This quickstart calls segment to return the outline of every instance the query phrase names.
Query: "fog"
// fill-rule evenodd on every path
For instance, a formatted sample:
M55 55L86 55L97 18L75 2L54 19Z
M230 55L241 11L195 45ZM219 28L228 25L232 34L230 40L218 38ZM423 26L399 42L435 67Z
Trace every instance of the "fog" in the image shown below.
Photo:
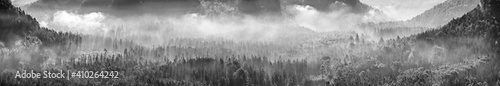
M128 0L118 1L85 0L80 2L76 0L63 1L61 6L52 6L40 1L24 9L32 9L25 12L7 4L4 18L0 19L1 25L4 29L0 29L3 33L8 33L0 41L0 68L3 72L0 76L0 82L15 84L100 84L138 84L201 85L227 85L231 86L250 85L268 86L277 85L303 85L307 86L328 85L442 85L474 84L478 85L498 83L498 56L497 34L498 21L493 14L498 12L487 7L500 2L484 4L459 19L454 19L445 26L437 29L421 27L372 27L368 25L379 22L392 21L409 17L404 14L397 13L400 8L374 9L355 0L288 0L292 2L281 0L188 0L184 1L170 0ZM114 80L98 79L67 79L63 82L58 79L10 79L18 70L28 70L43 71L58 70L69 71L120 71L120 77ZM156 10L167 4L178 4L167 10ZM34 10L33 8L47 6L48 10ZM56 0L42 0L51 3L61 4ZM424 3L419 1L408 1L408 3ZM187 5L194 7L184 8L180 5ZM80 7L71 7L78 3ZM15 83L23 81L27 83Z
M361 23L387 21L388 17L372 10L366 14L351 13L349 8L326 12L316 10L316 8L306 5L289 5L284 7L283 15L249 15L240 12L230 5L220 3L218 4L209 4L210 7L205 6L203 12L195 13L188 13L180 15L151 15L147 14L123 17L100 12L84 13L79 13L72 11L59 10L51 16L46 16L38 19L42 27L50 28L58 31L78 33L113 37L136 40L140 40L143 42L157 45L162 43L162 41L174 38L196 38L219 37L236 40L272 41L280 38L285 33L289 33L301 31L301 29L310 30L316 33L330 32L335 31L353 31L359 33L364 33L357 25Z

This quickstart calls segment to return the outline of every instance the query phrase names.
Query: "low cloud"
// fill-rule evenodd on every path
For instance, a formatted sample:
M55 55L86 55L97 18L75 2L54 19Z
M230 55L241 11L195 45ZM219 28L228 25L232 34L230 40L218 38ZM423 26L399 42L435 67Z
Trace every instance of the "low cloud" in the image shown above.
M106 18L106 16L99 12L97 12L86 14L78 14L70 12L64 11L59 11L55 12L52 18L47 22L43 21L40 23L42 27L47 27L56 30L61 31L78 33L93 34L104 34L107 32L108 28L103 22Z
M293 21L300 25L311 29L318 32L336 31L347 30L353 30L357 24L362 22L362 16L346 12L345 11L347 10L341 10L328 13L321 12L310 6L304 5L306 6L300 5L294 5L290 11L294 14Z
M172 38L196 38L219 37L236 40L261 41L272 41L286 34L286 37L294 36L298 34L288 34L295 32L301 32L305 29L309 29L316 32L345 31L354 31L360 33L364 33L356 26L361 23L382 21L389 20L385 17L381 17L379 13L371 11L367 14L358 14L350 13L349 9L345 9L326 12L322 12L317 10L313 7L305 5L288 5L284 12L290 16L272 15L264 15L256 16L234 13L216 13L225 15L215 15L199 13L192 13L174 16L148 15L142 15L126 17L118 17L99 12L95 12L86 14L81 14L64 11L58 11L53 14L54 15L46 20L39 21L42 27L46 27L60 31L107 36L134 40L143 44L158 45Z
M343 9L335 11L329 12L321 12L310 6L304 5L294 5L290 7L289 7L288 11L290 11L293 15L293 22L294 22L302 26L309 28L318 32L339 31L358 31L359 29L357 25L362 23L373 22L380 22L392 20L388 17L380 13L375 10L371 10L366 14L357 14L349 13L349 9Z
M26 6L24 5L30 4L37 1L38 0L11 0L12 4L17 7Z

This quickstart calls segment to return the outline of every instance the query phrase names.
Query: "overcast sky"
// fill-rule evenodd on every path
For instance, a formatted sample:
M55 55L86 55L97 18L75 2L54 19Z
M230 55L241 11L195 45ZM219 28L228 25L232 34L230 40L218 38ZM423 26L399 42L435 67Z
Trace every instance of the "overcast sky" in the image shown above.
M360 0L361 2L371 6L375 8L377 8L383 11L384 11L385 14L392 17L397 20L405 20L410 19L420 14L436 5L445 1L447 0Z

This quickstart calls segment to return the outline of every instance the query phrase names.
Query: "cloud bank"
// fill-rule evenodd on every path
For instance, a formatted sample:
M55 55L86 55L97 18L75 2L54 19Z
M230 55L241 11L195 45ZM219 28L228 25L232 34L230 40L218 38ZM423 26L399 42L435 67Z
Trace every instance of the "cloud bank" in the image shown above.
M23 6L37 1L38 0L11 0L12 4L17 7Z
M94 12L86 14L81 14L65 11L57 11L51 17L41 21L41 26L46 27L60 31L98 35L135 40L144 44L158 45L172 38L195 38L218 37L235 40L262 41L273 41L285 36L287 37L302 36L294 32L303 32L308 30L312 32L318 33L336 31L354 31L360 33L364 33L356 26L359 24L369 22L385 21L388 18L383 16L372 11L367 14L360 14L350 13L349 8L327 12L318 11L316 8L306 5L291 5L286 7L285 12L290 16L274 15L263 15L257 16L234 13L229 14L225 13L215 13L218 14L227 14L225 15L215 15L199 13L192 13L176 16L147 15L143 15L127 17L118 17L109 15L99 12Z
M99 12L95 12L87 14L78 14L70 12L64 11L57 11L59 12L55 12L51 20L47 22L43 21L40 23L42 27L47 27L56 30L61 31L78 33L93 34L105 34L108 30L108 26L103 22L106 18L106 16Z
M293 22L301 26L306 27L318 32L340 31L354 31L358 30L358 24L370 22L379 22L391 20L391 19L385 16L375 12L375 10L370 10L367 14L363 15L348 13L349 9L343 9L335 11L329 12L321 12L319 11L313 7L305 5L294 5L290 7L288 11L290 11L293 15L292 22Z

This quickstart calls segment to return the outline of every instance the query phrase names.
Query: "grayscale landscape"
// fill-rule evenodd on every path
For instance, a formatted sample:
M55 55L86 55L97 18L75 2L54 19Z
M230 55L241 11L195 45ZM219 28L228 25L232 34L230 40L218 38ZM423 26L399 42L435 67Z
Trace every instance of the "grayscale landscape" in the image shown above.
M500 86L500 0L0 0L0 86L92 86L96 85L113 86L285 86ZM46 72L94 71L116 71L116 78L77 78L73 77L59 78L18 78L19 71L42 73Z

